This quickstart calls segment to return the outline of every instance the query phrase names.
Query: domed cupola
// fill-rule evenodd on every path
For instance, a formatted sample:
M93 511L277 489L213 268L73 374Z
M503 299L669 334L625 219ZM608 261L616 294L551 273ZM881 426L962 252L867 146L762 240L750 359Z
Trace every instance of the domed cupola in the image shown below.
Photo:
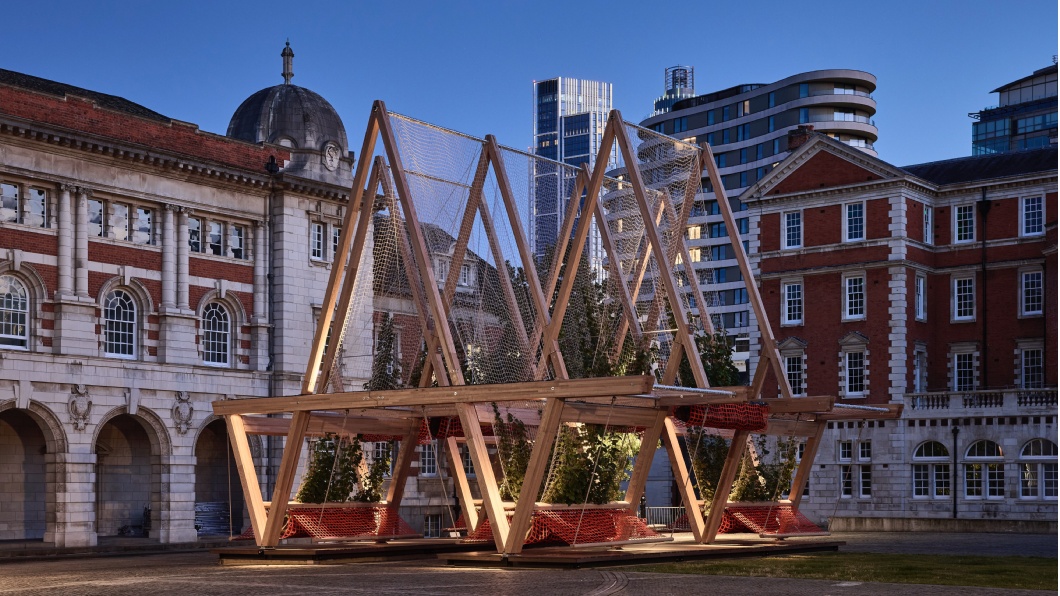
M348 186L352 183L351 173L352 161L348 154L348 143L344 125L332 105L317 93L290 83L293 73L293 51L288 42L282 53L284 83L258 91L249 97L237 108L230 121L227 132L228 137L255 143L271 143L291 148L291 158L284 166L282 173L326 183Z

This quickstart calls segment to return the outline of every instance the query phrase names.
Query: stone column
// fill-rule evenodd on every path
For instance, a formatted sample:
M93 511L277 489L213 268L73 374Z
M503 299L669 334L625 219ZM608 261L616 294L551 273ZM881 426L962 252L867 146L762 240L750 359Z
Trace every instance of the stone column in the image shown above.
M74 283L73 270L74 228L73 214L71 208L71 192L75 187L62 183L58 188L58 278L57 298L61 300L73 296L73 289Z
M56 547L74 547L95 546L97 542L95 500L96 476L95 472L97 457L94 453L66 453L57 455L57 479L60 484L56 489L56 524L54 538Z
M254 310L252 319L256 322L265 323L267 319L267 260L265 239L267 232L267 224L263 221L257 221L254 226Z
M254 263L254 312L250 318L251 330L251 358L250 365L252 369L260 371L267 371L269 363L269 339L268 310L270 306L268 302L268 256L266 248L269 228L266 221L257 221L254 226L254 249L253 253Z
M176 206L166 204L163 210L162 233L162 286L161 309L163 313L170 309L175 308L177 299L176 282L177 258L178 248L176 244L176 232L174 222Z
M176 247L176 294L177 308L185 311L189 309L189 232L188 219L191 211L183 206L179 208Z
M194 526L195 508L195 468L196 458L192 455L171 455L163 466L162 483L164 491L168 486L168 491L161 495L160 511L156 518L158 522L157 532L153 530L152 537L157 537L161 543L188 543L197 541L197 534ZM186 447L182 450L189 452L193 449Z
M88 269L89 265L88 244L88 203L93 191L84 187L77 187L77 208L75 242L75 266L76 270L75 285L76 294L78 298L89 299L88 286Z

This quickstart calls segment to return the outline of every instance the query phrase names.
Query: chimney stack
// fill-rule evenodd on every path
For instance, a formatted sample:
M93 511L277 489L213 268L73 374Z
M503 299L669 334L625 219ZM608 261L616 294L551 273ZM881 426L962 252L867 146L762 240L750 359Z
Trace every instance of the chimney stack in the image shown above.
M814 125L799 125L797 129L790 130L788 133L788 151L793 151L807 142L813 134L814 129Z

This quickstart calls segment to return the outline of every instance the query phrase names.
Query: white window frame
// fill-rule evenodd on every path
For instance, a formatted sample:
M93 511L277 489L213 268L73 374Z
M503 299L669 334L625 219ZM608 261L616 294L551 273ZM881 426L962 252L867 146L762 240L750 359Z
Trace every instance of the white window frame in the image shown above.
M313 261L326 261L326 255L325 239L326 233L326 223L319 221L312 221L310 224L309 244L309 258Z
M1039 389L1045 387L1045 372L1044 349L1040 346L1020 348L1020 387L1026 389ZM1037 365L1037 369L1036 380L1028 381L1031 357L1035 358Z
M1057 446L1055 442L1042 438L1036 438L1029 441L1022 447L1019 460L1020 490L1020 500L1050 500L1054 501L1058 499L1058 469Z
M803 247L803 214L801 210L784 212L781 215L781 245L783 249L797 249ZM796 219L793 223L792 218Z
M806 396L806 379L804 367L804 355L796 355L794 356L783 356L786 375L793 397Z
M837 446L837 459L841 462L848 462L853 460L853 440L839 440Z
M914 451L912 468L913 498L919 500L942 499L950 499L953 490L948 447L939 441L927 440L917 446ZM942 454L923 455L922 451L930 444L938 445L942 450ZM917 478L919 471L921 478Z
M31 300L29 289L21 279L12 275L0 275L0 280L9 279L5 293L0 295L0 337L5 343L0 345L0 349L28 351L30 346Z
M1038 268L1019 271L1019 293L1020 315L1024 317L1038 316L1042 316L1044 311L1044 274L1043 270ZM1036 286L1038 309L1028 309L1028 282L1035 277L1037 278Z
M866 240L867 235L867 209L865 201L856 201L843 204L843 242L854 242ZM851 217L851 207L860 207L860 235L857 236L851 235L851 229L855 222Z
M928 245L934 245L934 235L933 208L928 205L923 205L923 242Z
M967 204L965 205L956 205L953 209L953 243L958 244L974 242L976 239L976 226L977 220L975 204ZM970 214L970 234L966 237L962 237L960 226L961 218L962 213Z
M135 360L138 354L139 310L135 297L127 290L120 288L109 290L104 298L102 306L102 322L101 329L103 336L102 340L104 355L105 357ZM117 294L121 294L128 304L131 317L122 319L112 318L110 313L112 297L116 300L121 301ZM127 337L128 341L111 342L109 338L112 334ZM115 350L111 348L127 346L127 350Z
M202 220L204 232L201 236L202 247L205 254L222 257L226 255L225 248L226 232L224 223L216 220L206 220ZM214 225L220 226L218 235L219 239L217 246L217 252L215 252L213 247L215 243L212 242L213 232L210 228Z
M227 240L227 246L225 247L226 255L231 258L242 260L248 259L247 248L247 235L245 226L234 224L226 224L227 232L225 236Z
M332 225L332 241L331 252L333 261L337 259L339 254L339 245L341 236L342 226L338 225Z
M782 292L781 301L781 322L782 326L795 326L803 324L805 313L804 286L802 280L790 280L792 281L782 282L781 287ZM795 313L798 317L792 317ZM797 297L792 295L797 293Z
M976 379L978 363L975 351L957 351L951 354L952 370L952 390L956 392L973 391L977 388L978 384ZM962 373L966 371L969 377L968 386L964 386L962 382Z
M471 263L465 263L461 265L459 281L459 285L465 287L471 287L474 280L473 269Z
M867 280L864 272L844 274L842 278L842 292L843 300L842 321L863 320L866 318L867 304ZM861 313L851 313L852 301L851 282L860 278L861 308Z
M860 498L867 499L871 498L872 494L872 468L871 464L862 464L857 466L858 470L858 493Z
M425 514L424 519L424 525L423 534L424 538L440 538L442 530L442 514Z
M228 308L220 302L211 302L204 306L202 315L200 319L202 350L202 363L208 366L227 367L231 365L232 360L232 318ZM219 311L222 315L220 323L210 318L210 314Z
M1020 201L1019 222L1020 237L1030 237L1043 235L1045 232L1045 214L1046 202L1041 194L1035 196L1021 197ZM1037 217L1032 221L1028 219L1028 207L1031 201L1036 201L1038 209ZM1036 226L1029 230L1028 226Z
M927 391L927 350L923 347L916 347L913 353L913 393L923 393Z
M438 449L438 440L432 440L427 443L420 446L420 456L418 474L420 476L434 477L438 475L438 461L437 457Z
M866 396L867 392L867 355L865 349L851 349L843 352L843 398L862 398ZM860 389L852 390L851 361L854 356L860 357Z
M1003 500L1005 496L1005 463L1001 446L995 442L987 440L977 440L966 449L964 466L965 476L965 498L973 500ZM996 446L998 455L994 456L972 455L972 449L978 445L990 443ZM978 475L973 485L972 480L976 471ZM978 494L973 494L973 486L977 489Z
M914 281L914 292L915 320L923 322L927 320L927 280L925 275L917 274Z
M952 291L951 306L951 319L953 322L964 321L975 321L976 317L976 280L974 275L960 275L953 277L951 284ZM970 302L970 313L961 313L962 307L961 292L962 288L969 290L967 294Z

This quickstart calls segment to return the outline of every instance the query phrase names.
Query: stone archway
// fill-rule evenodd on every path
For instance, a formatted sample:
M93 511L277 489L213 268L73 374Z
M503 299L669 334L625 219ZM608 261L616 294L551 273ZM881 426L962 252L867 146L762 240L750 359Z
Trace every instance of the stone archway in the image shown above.
M162 464L157 442L152 428L135 416L121 412L102 424L96 437L96 532L98 536L157 536L159 530L145 513L145 509L150 508L156 511L161 500L161 480Z
M54 525L54 507L49 511L48 504L54 504L55 486L54 454L48 448L50 442L41 426L35 419L23 410L9 409L0 412L0 504L0 540L45 540L50 525Z
M227 430L224 420L216 419L206 425L199 434L195 444L195 523L198 536L238 535L243 531L245 511L243 491L237 469L229 447Z

